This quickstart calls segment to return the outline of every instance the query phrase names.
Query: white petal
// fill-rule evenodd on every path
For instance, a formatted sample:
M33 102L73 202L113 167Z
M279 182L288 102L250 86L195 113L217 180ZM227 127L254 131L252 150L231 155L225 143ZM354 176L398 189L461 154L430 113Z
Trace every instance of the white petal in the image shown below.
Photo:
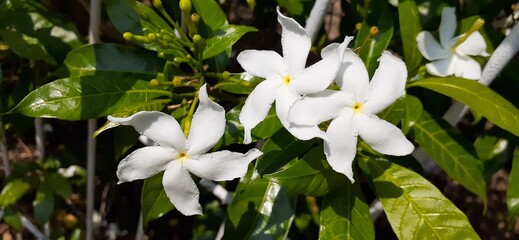
M366 112L375 114L380 112L390 105L404 93L406 80L407 80L407 70L404 62L398 58L392 55L388 52L384 52L379 59L379 66L375 72L370 84L368 96L362 110Z
M365 97L367 93L369 86L369 76L365 66L362 60L351 50L347 50L345 54L340 68L338 72L338 76L336 80L337 85L344 91L350 93L355 96L356 100L360 102L364 102Z
M339 54L332 54L309 67L305 69L290 82L290 87L294 89L298 94L303 95L312 93L316 93L324 90L330 85L337 75L337 71L339 70L340 63L339 58Z
M199 191L191 176L187 170L182 165L182 161L176 161L165 171L163 176L162 183L166 194L177 210L179 210L182 214L187 216L196 215L202 215L202 208L199 202Z
M444 7L442 10L441 20L439 28L439 32L440 42L443 48L448 50L451 46L449 45L451 40L454 36L455 31L457 27L457 24L455 12L455 8L453 7Z
M419 32L416 38L417 44L419 50L423 56L425 58L429 60L437 60L443 58L445 58L448 54L448 49L444 49L433 36L430 32L426 31Z
M250 94L246 100L239 117L240 121L244 127L245 132L244 135L244 143L247 144L251 142L251 130L266 117L270 109L272 104L275 100L277 96L277 92L281 85L280 81L276 79L267 79L256 86L256 87Z
M325 90L319 93L307 95L302 98L297 100L290 108L288 117L288 121L298 125L317 125L325 121L338 117L346 107L352 106L355 102L353 95L350 94L343 91L329 90Z
M166 148L158 146L150 146L135 150L119 163L117 171L117 175L120 183L143 179L150 177L166 169L169 164L177 158L177 152L172 148Z
M282 87L279 92L278 97L276 100L276 113L280 121L285 128L294 136L301 140L307 140L316 137L326 139L326 134L316 125L312 126L308 126L296 125L288 121L288 113L290 108L296 100L300 99L300 96L290 90L286 87Z
M335 171L343 174L350 179L352 183L354 182L352 164L356 154L357 146L357 135L356 130L352 124L352 112L349 113L332 120L326 132L328 136L329 140L324 142L324 150L329 164Z
M237 60L240 64L243 69L248 73L254 76L265 78L269 78L279 76L285 76L288 72L288 68L285 63L282 57L277 53L273 51L263 50L244 50L237 56Z
M400 129L388 122L380 119L375 115L355 114L354 123L358 128L358 134L363 140L375 150L381 153L390 155L399 156L410 154L414 149L413 145L404 135Z
M429 74L442 77L453 75L456 62L458 58L453 54L446 58L428 63L427 65L426 63L426 69Z
M204 84L199 91L199 97L200 103L195 113L194 113L191 126L186 144L186 149L188 149L188 153L197 155L205 153L217 143L224 133L225 127L225 111L223 107L209 99L207 91L206 84Z
M346 50L348 45L353 39L353 37L348 36L347 35L342 43L331 43L323 48L321 51L321 57L324 58L328 57L333 54L337 54L338 51L342 51L339 53L343 55Z
M280 12L279 7L277 7L278 21L282 27L281 41L283 53L283 57L285 61L289 67L291 74L301 71L305 66L307 58L311 45L311 40L304 29L293 19L285 16Z
M455 76L469 79L478 80L481 76L481 67L478 62L467 56L459 56L455 66L454 71Z
M476 32L472 33L465 41L456 48L456 52L458 52L465 55L470 55L474 56L475 55L486 56L490 55L486 52L486 43L484 39L480 33L476 31Z
M155 141L162 146L172 147L179 151L184 151L186 138L177 121L171 115L156 111L142 111L126 118L119 118L108 116L109 121L123 125L131 125L141 134Z
M210 180L217 181L225 181L244 176L247 170L249 163L264 153L255 148L254 148L245 153L245 154L228 151L222 151L201 155L184 161L184 167L190 172L199 177Z

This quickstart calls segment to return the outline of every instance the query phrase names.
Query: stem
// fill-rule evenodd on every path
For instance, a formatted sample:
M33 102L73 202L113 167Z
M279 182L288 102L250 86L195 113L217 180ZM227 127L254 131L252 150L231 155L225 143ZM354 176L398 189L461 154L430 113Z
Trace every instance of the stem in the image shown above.
M177 30L180 35L182 39L180 39L182 44L184 44L186 43L182 41L190 42L189 38L187 36L182 30L178 24L173 20L165 10L163 7L162 2L159 0L154 0L153 3L153 4L155 7L166 19L174 28L176 30ZM189 46L189 45L190 44L186 45Z
M95 188L94 182L95 178L95 168L96 154L95 150L96 146L96 141L93 135L97 127L96 119L88 119L87 142L87 193L86 216L86 240L93 240L94 238L93 227L94 229L93 222L94 202ZM100 42L101 7L101 0L90 0L89 27L89 43L96 43Z
M42 119L40 118L36 118L34 119L35 129L35 139L37 151L39 152L38 159L39 160L43 160L45 155L44 140L43 126Z
M188 136L191 125L192 120L196 107L198 103L199 99L198 94L199 96L199 90L197 90L197 91L191 104L190 110L184 120L184 122L183 131L186 137ZM205 80L203 76L199 78L201 79L200 80L198 88L199 89L205 82Z

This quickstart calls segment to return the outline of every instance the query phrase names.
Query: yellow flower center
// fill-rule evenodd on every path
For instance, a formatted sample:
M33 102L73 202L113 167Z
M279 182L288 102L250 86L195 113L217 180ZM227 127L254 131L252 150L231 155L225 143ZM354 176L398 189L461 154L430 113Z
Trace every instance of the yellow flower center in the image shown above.
M283 77L282 82L283 84L288 86L291 80L291 79L290 75L285 75L287 76Z
M177 159L182 161L187 160L188 156L189 155L185 152L180 152L179 154L178 152Z
M358 102L355 102L355 103L352 108L353 108L353 109L355 113L362 112L362 104Z

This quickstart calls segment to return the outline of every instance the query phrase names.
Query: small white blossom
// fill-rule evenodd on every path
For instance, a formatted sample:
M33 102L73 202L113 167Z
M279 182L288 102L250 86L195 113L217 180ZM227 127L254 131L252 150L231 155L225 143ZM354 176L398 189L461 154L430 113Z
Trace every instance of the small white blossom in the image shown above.
M247 170L247 166L251 161L260 156L262 152L254 148L244 154L227 151L220 151L206 154L219 140L223 135L225 127L225 111L221 106L209 99L207 93L206 84L199 91L200 103L193 117L191 126L187 140L178 122L171 116L161 112L153 111L149 112L143 111L126 118L116 118L111 116L107 117L111 122L132 126L140 133L157 142L159 146L150 146L138 149L130 154L119 163L117 174L120 183L148 178L164 170L164 175L162 181L166 194L175 207L184 215L202 214L202 209L199 203L199 190L191 177L190 173L202 178L217 181L231 180L243 176Z
M455 12L455 8L445 6L442 10L441 22L439 28L439 33L440 43L435 39L431 33L427 31L423 31L418 34L416 38L419 50L426 59L433 61L425 65L430 74L443 77L452 75L469 79L479 79L481 75L481 66L469 56L488 56L486 49L486 44L481 34L477 30L470 34L466 40L459 44L459 40L465 37L464 34L454 37L457 24Z
M358 135L375 150L381 153L391 155L406 155L412 152L414 146L403 134L400 129L384 120L380 119L376 114L380 112L390 105L404 93L407 71L404 63L399 59L386 52L379 59L380 64L371 81L369 81L368 73L361 59L350 50L344 56L343 62L336 81L341 90L326 90L316 94L310 94L295 102L289 112L289 120L295 124L302 125L316 126L321 123L332 119L326 132L327 138L324 142L324 149L328 162L334 170L343 174L349 178L354 183L352 165L357 149L357 141Z
M305 69L307 57L311 46L311 41L304 29L293 19L283 16L278 9L278 20L282 28L282 43L283 57L273 51L245 50L238 55L237 60L246 72L254 76L265 78L251 93L245 102L239 118L244 127L244 143L251 143L251 130L266 117L273 103L275 102L277 116L285 128L292 134L301 139L309 139L316 136L321 136L325 134L317 127L293 126L288 122L287 117L289 108L295 100L299 99L301 95L318 92L327 88L333 80L339 67L340 57L338 51ZM344 44L347 45L351 38L346 38Z

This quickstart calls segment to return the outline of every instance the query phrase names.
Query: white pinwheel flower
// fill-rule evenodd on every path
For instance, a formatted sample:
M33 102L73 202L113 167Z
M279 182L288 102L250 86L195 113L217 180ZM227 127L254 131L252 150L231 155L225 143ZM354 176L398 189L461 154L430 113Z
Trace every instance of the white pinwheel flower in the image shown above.
M326 132L328 138L324 142L324 149L328 162L334 170L343 174L349 178L354 183L352 165L357 149L357 141L358 135L376 151L384 154L400 156L410 154L414 148L413 144L406 138L399 128L381 119L376 115L390 105L404 93L407 71L404 63L399 59L386 52L379 58L379 66L370 82L364 62L350 50L344 56L343 62L336 81L341 90L326 90L319 93L307 95L294 103L289 112L289 120L295 124L315 126L323 122L333 119L330 123Z
M225 112L222 107L208 98L205 84L199 91L200 103L193 117L191 126L187 140L178 122L171 116L161 112L153 111L148 112L143 111L126 118L107 117L112 122L132 126L140 133L157 142L159 146L150 146L139 149L133 152L120 162L118 166L117 175L120 183L148 178L164 170L162 183L168 198L181 213L185 215L202 214L202 209L199 203L199 190L191 177L190 173L202 178L217 181L231 180L243 176L247 170L247 166L251 161L260 156L262 152L254 148L244 154L228 151L220 151L206 154L219 140L224 133L225 123Z
M439 28L439 34L440 42L438 42L429 31L422 31L417 35L416 39L419 50L426 59L433 61L425 65L428 72L433 75L443 77L452 75L469 79L479 79L481 75L481 66L469 56L486 56L490 55L486 51L486 44L482 36L477 30L483 23L478 21L478 26L464 34L454 37L454 35L457 25L455 12L455 8L449 7L442 8L441 22ZM466 34L470 34L467 38Z
M281 39L282 43L283 57L273 51L246 50L237 55L237 60L246 72L251 75L266 78L251 93L246 100L239 117L240 121L244 127L244 143L251 143L251 130L266 117L273 103L275 103L277 115L284 127L292 134L301 139L308 139L318 136L324 137L324 133L318 127L294 126L287 121L287 116L289 108L295 100L299 99L301 95L322 91L330 85L336 75L340 62L340 55L332 54L309 67L305 68L307 58L311 45L311 40L305 31L294 19L283 16L277 7L278 21L283 29ZM351 38L346 38L343 44L347 45Z

